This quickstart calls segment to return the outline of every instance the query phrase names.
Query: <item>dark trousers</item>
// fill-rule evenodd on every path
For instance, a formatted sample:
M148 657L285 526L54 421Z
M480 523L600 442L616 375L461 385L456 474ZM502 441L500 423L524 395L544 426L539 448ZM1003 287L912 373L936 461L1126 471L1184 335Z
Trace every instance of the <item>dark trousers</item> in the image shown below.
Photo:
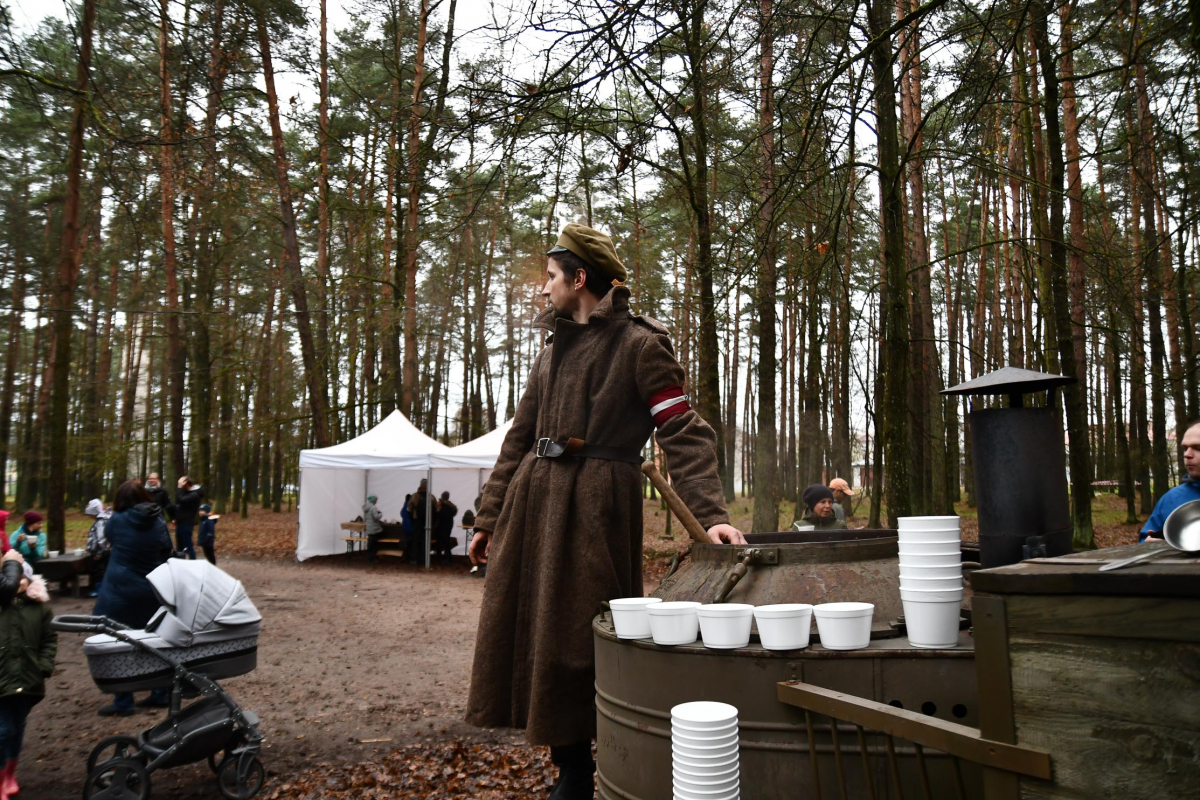
M194 548L192 539L194 527L194 523L188 523L176 522L176 540L178 552L186 553L189 559L196 559L196 554Z
M89 563L89 568L91 583L91 589L94 591L98 590L106 572L110 557L110 552L104 552L98 557L93 557Z
M134 694L131 692L114 693L114 704L117 708L130 710L134 709ZM169 701L170 697L170 690L165 688L160 689L155 689L150 692L150 696L160 703L165 703Z
M589 771L595 771L595 764L592 754L591 740L585 740L570 745L562 746L551 746L550 750L552 763L556 766L569 769L576 768Z
M11 695L0 699L0 755L6 761L16 760L21 752L26 722L29 713L34 705L40 698L18 695Z
M215 551L214 553L215 544L202 544L201 547L207 560L214 565L216 565Z
M377 552L379 547L378 542L381 534L367 534L367 544L368 560L373 561L377 559Z

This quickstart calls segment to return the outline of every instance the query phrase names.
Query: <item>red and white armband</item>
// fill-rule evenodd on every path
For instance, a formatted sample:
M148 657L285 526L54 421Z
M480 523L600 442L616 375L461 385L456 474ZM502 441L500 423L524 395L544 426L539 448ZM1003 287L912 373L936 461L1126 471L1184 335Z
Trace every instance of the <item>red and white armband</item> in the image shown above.
M671 386L654 393L649 397L649 411L657 428L661 426L670 418L688 411L690 408L688 395L684 393L681 386Z

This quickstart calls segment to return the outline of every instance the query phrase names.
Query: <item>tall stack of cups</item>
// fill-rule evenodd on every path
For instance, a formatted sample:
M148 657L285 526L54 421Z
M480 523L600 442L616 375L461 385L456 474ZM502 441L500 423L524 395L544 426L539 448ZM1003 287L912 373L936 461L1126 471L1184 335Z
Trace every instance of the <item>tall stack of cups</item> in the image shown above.
M671 711L673 799L678 800L735 800L740 796L738 742L738 710L733 706L720 702L698 701L674 706Z
M913 647L942 649L957 646L960 611L963 594L960 521L958 516L930 516L926 517L903 517L898 519L900 589L909 641Z

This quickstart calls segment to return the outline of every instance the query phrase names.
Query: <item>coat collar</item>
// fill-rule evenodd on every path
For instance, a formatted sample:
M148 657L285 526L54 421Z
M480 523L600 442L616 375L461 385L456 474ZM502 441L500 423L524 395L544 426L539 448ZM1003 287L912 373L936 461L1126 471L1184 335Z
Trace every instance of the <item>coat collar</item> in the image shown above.
M617 285L604 296L589 316L588 324L604 323L613 320L626 319L630 318L629 305L630 291L625 285ZM542 312L534 320L534 327L554 333L560 325L578 328L584 327L569 318L559 317L551 306Z

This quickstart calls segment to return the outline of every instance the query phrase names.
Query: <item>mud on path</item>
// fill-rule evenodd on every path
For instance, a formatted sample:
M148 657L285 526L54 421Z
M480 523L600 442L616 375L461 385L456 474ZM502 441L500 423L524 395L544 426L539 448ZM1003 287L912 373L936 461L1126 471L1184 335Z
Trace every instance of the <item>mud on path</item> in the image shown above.
M348 765L374 761L398 748L424 741L523 744L518 731L482 731L462 723L483 583L460 565L436 567L430 572L387 560L376 565L336 556L299 563L280 560L221 558L220 566L242 581L264 618L256 671L221 683L237 702L259 714L265 739L262 760L269 774L263 794L317 763ZM103 737L118 733L135 734L164 718L164 709L139 709L133 717L100 718L96 711L111 700L92 683L82 651L83 635L60 633L57 667L47 686L47 696L30 714L19 775L24 800L81 796L88 752ZM203 763L154 773L150 780L155 798L211 798L220 796L207 766ZM90 613L93 601L54 595L54 613Z

